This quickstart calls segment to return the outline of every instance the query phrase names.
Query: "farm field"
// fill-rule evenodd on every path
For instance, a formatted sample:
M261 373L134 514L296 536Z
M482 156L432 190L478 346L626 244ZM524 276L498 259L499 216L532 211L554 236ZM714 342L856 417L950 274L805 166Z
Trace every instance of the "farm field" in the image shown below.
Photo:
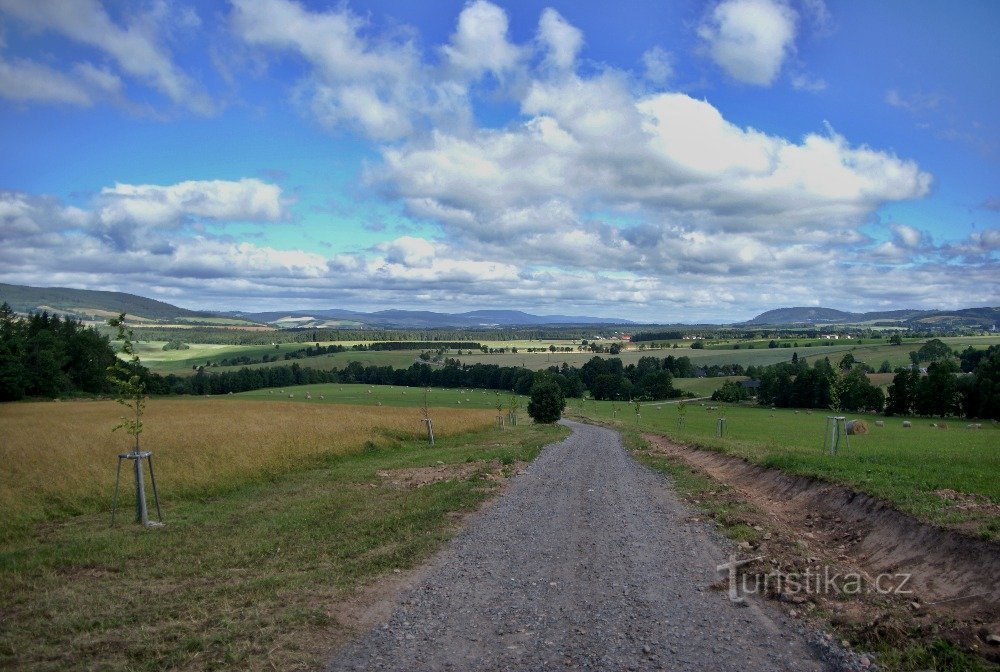
M391 366L398 368L407 368L417 359L422 350L385 351L349 351L289 360L282 359L284 354L307 347L314 343L283 343L277 348L270 345L254 345L250 346L206 344L190 344L190 349L163 351L163 341L139 342L136 349L143 363L153 371L161 374L190 375L194 373L194 367L203 366L210 362L218 362L225 358L244 356L260 359L263 355L278 356L278 361L248 365L252 368L263 368L297 363L304 368L318 368L322 369L341 368L354 361L360 362L364 365ZM214 366L209 369L218 372L237 370L249 366L241 364L233 366ZM330 342L320 342L324 346L335 344ZM348 347L355 342L340 344Z
M982 423L982 429L966 429L967 421L945 419L946 429L931 427L942 420L909 417L913 428L902 428L903 419L854 414L848 417L865 419L871 429L870 434L850 437L850 448L843 447L835 456L823 452L822 444L828 411L772 410L723 404L710 411L707 403L685 404L683 429L678 429L679 405L664 405L642 409L637 422L634 407L619 402L615 423L663 435L678 441L739 456L753 462L846 485L895 503L900 509L933 523L958 527L990 539L1000 539L1000 451L1000 427L990 422ZM572 400L567 411L602 421L613 421L613 403ZM726 417L724 438L715 437L718 417ZM876 419L885 421L883 429L875 426ZM963 493L956 500L951 493Z
M747 376L721 376L711 378L707 377L699 378L673 378L673 386L677 389L691 393L699 397L706 396L710 396L723 385L726 381L737 381L746 380Z
M318 405L325 404L346 404L369 407L376 406L418 408L423 404L425 389L421 388L381 385L351 384L319 384L284 388L273 388L258 390L232 395L230 399L245 399L283 401ZM426 393L427 402L430 407L453 409L492 409L495 417L498 398L506 407L512 397L510 392L501 392L499 398L495 390L469 389L427 388ZM523 416L529 400L527 396L516 396ZM306 399L307 394L312 398Z
M151 400L143 441L154 456L166 527L150 531L132 524L127 471L118 526L108 526L116 454L126 448L127 437L109 432L120 407L104 402L4 404L0 413L5 430L2 450L3 524L0 551L0 668L21 670L314 669L322 666L331 647L349 635L358 615L347 602L360 599L362 587L377 576L417 566L455 532L457 517L492 496L518 463L533 459L540 447L567 433L563 428L525 423L502 432L492 427L493 414L483 410L433 409L437 446L426 444L416 410L405 406L378 408L230 399ZM12 515L9 504L25 500Z
M910 365L909 352L918 349L923 341L907 342L898 346L886 344L860 344L850 341L827 342L815 341L824 344L795 348L775 348L757 347L734 350L729 346L710 346L703 349L692 349L686 341L678 348L646 348L640 351L637 345L628 345L618 356L626 366L646 356L662 358L687 356L697 366L732 364L751 365L767 365L790 360L793 352L810 362L826 357L836 361L849 351L858 359L876 368L887 359L893 367ZM277 356L309 346L314 343L281 343L278 348L270 345L246 345L190 344L190 349L163 351L164 341L141 341L137 348L141 361L159 374L191 375L197 366L241 356L260 358L264 355ZM518 347L519 353L485 354L478 352L448 350L445 355L470 365L477 363L529 368L535 371L565 364L580 367L595 356L613 357L607 353L597 354L590 352L527 352L527 348L578 347L579 341L551 339L530 341L482 341L483 345L493 348ZM251 368L288 365L294 362L305 368L341 368L354 361L367 365L407 368L417 360L423 349L397 351L350 351L314 357L255 364ZM983 349L1000 342L999 336L944 338L954 350L970 346ZM324 341L323 346L338 344L350 347L359 341ZM247 365L210 367L212 371L237 370Z

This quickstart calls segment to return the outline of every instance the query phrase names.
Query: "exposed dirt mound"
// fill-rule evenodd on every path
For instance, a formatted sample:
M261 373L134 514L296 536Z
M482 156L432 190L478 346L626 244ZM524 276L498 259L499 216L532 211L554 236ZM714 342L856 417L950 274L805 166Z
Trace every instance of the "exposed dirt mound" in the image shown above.
M871 575L908 573L912 575L912 588L923 604L959 618L990 622L1000 620L1000 545L927 524L899 511L883 500L844 487L751 464L740 458L679 445L659 436L646 435L653 451L678 457L706 472L717 480L732 487L782 525L791 528L809 550L851 563ZM975 505L982 504L976 498L954 492L956 504ZM938 493L945 498L951 493Z

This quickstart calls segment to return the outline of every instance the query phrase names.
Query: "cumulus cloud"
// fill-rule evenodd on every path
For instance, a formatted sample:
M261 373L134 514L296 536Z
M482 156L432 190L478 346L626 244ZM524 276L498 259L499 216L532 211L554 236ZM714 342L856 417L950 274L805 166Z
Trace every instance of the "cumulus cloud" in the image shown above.
M173 61L169 53L159 42L157 32L167 18L162 5L151 14L139 15L128 25L122 26L115 22L96 0L79 0L71 3L58 0L0 0L0 11L38 30L51 31L75 42L97 50L114 61L121 72L158 90L175 104L201 114L210 114L216 109L211 100ZM103 91L121 88L117 75L88 64L76 65L75 83L82 91L87 83ZM47 84L34 83L36 94L43 86L49 89L48 97L36 95L33 100L53 100L53 90L67 91L68 76L51 69L42 72L35 63L33 72L47 80ZM56 100L86 105L93 103L93 97L89 92L85 95L75 95L69 99L65 96ZM23 61L20 65L22 70L33 66Z
M415 46L407 40L375 39L364 36L365 21L345 8L315 13L290 0L234 0L231 20L235 31L246 43L298 53L313 69L296 87L295 96L316 118L329 127L350 126L375 139L390 141L413 133L415 117L462 119L469 114L463 86L449 81L433 81Z
M794 50L797 15L795 11L779 0L724 0L716 6L707 19L698 29L698 35L704 40L710 56L729 76L741 82L762 86L769 86L775 81L786 59Z
M560 70L568 70L572 69L584 41L582 32L570 24L554 9L546 8L542 13L539 23L538 34L538 39L546 48L547 54L546 58L547 63Z
M277 221L283 216L284 210L280 187L251 178L245 178L238 181L213 180L207 181L187 181L170 186L117 184L101 190L97 215L102 222L116 222L123 221L141 225L158 226L178 223L189 217L239 221Z
M388 263L401 265L412 268L426 268L431 266L435 260L435 247L428 241L417 237L404 236L389 242L380 244L376 247L385 253L385 259Z
M484 0L476 0L466 6L459 15L457 28L449 44L443 47L443 51L452 65L475 76L490 72L499 77L516 68L523 57L523 50L509 41L507 36L509 23L506 13L502 8Z
M605 77L586 80L575 78L555 84L535 82L522 107L535 116L523 124L500 131L483 130L464 138L436 132L428 143L383 150L383 166L371 175L390 195L404 199L421 217L437 217L445 228L486 240L524 232L527 226L549 231L576 228L588 209L596 205L617 209L640 208L654 220L710 231L788 232L800 230L854 229L881 203L926 195L932 179L914 163L864 146L853 146L834 132L810 134L797 143L729 123L711 104L676 92L633 99L623 83Z

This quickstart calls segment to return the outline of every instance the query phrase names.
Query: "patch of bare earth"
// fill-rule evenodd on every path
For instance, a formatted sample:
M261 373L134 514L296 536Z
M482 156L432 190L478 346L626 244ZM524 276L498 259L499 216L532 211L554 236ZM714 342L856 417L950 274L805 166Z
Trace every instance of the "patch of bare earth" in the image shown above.
M381 481L381 487L407 489L419 488L434 483L455 480L467 480L474 477L501 483L513 474L522 472L525 464L504 465L498 460L477 461L460 464L449 464L441 463L433 466L382 470L376 472Z
M726 525L742 524L755 531L748 540L739 543L741 557L761 557L740 570L760 582L768 574L820 577L810 590L797 590L765 581L769 596L787 603L789 611L800 617L816 614L859 642L902 646L915 638L930 641L943 637L994 662L1000 662L1000 544L922 522L879 499L844 487L749 463L740 458L677 444L661 436L646 434L650 454L674 457L726 486L710 494L715 504L728 500L751 503L734 518L727 515ZM936 494L961 506L981 507L988 504L973 496L942 491ZM832 574L841 579L831 584L824 580ZM862 586L856 586L853 577L861 577Z

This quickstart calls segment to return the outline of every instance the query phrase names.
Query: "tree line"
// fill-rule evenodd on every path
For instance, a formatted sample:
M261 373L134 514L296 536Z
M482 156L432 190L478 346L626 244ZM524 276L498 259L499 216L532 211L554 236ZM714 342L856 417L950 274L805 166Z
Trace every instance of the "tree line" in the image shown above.
M960 416L972 418L1000 419L1000 346L994 345L985 350L968 349L957 355L936 338L911 354L912 366L897 368L887 394L871 383L866 374L872 369L847 354L835 368L826 357L811 365L793 355L793 360L764 367L748 367L747 373L757 384L756 395L760 404L788 408L826 408L851 412L870 412L891 415ZM737 402L749 399L755 388L728 380L713 396L715 400ZM924 370L918 365L929 360Z
M19 318L5 301L0 307L0 401L10 401L30 397L56 397L80 393L102 394L110 391L111 387L106 370L115 360L115 354L107 337L90 328L85 328L79 322L46 313L32 314L26 319Z

